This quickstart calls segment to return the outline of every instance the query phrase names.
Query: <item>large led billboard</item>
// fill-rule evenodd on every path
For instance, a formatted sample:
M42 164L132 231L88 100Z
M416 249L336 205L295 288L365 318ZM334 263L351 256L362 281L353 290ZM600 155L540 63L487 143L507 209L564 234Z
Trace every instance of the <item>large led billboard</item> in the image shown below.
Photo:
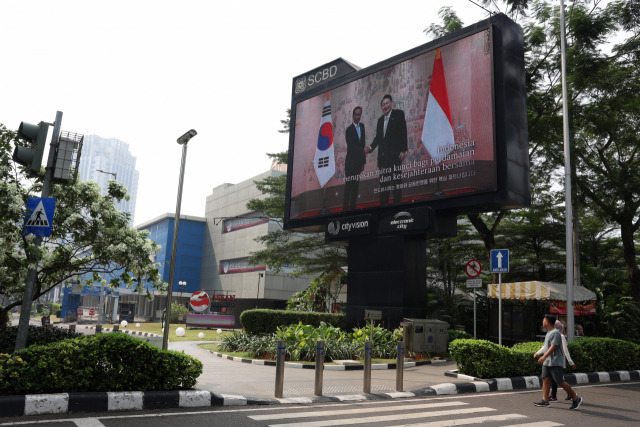
M362 70L358 70L301 94L293 93L285 228L320 229L330 218L391 209L408 205L425 205L433 208L463 213L524 206L529 203L528 166L522 37L522 30L504 15L500 15Z

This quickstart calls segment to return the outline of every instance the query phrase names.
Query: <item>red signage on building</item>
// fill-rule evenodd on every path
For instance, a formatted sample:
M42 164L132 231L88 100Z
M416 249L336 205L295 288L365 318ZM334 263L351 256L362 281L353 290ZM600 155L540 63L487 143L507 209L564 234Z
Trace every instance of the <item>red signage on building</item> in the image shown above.
M587 304L581 304L577 302L574 302L574 315L588 315L596 313L595 300ZM555 314L566 314L566 301L559 301L552 300L550 303L550 313Z
M210 300L208 294L204 291L195 291L190 298L190 304L192 309L197 312L201 312L207 310L209 306Z
M234 302L235 300L235 295L213 294L212 299L211 297L212 302Z

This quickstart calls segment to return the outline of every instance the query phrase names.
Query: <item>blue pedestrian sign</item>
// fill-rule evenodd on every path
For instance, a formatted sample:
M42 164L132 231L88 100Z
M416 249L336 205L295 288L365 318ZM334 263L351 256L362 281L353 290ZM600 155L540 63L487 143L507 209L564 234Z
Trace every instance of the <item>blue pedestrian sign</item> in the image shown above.
M25 217L25 222L23 231L25 235L28 234L33 234L40 237L49 237L51 234L51 230L56 200L55 198L29 198L27 201L27 213Z
M491 250L491 273L505 273L509 272L509 249L497 249L495 250Z

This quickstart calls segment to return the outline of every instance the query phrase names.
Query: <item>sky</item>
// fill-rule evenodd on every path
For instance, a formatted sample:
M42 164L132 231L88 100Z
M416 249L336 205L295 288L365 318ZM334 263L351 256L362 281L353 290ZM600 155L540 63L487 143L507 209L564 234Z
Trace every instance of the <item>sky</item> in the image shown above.
M57 111L63 111L62 130L128 142L140 173L134 225L175 212L182 150L175 140L191 128L199 133L188 144L181 208L181 214L204 217L206 198L217 185L242 182L270 169L271 162L266 153L282 152L288 149L288 136L277 132L291 105L292 78L341 57L363 69L432 40L422 31L432 23L440 23L437 13L442 6L452 6L467 26L486 18L488 13L466 0L377 1L356 2L329 0L318 2L252 0L227 2L201 0L24 1L0 1L0 51L3 59L0 69L0 123L15 131L21 122L53 122Z

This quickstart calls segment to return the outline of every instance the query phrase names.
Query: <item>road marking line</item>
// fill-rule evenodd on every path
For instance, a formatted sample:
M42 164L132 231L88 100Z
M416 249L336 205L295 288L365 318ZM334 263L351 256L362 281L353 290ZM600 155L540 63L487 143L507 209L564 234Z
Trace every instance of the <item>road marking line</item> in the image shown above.
M248 418L258 421L298 418L325 416L322 414L328 414L333 416L344 415L352 415L372 412L371 408L364 408L362 409L349 409L321 412L315 411L295 412L265 415L261 415L249 416ZM437 408L444 407L464 405L468 405L468 403L453 401L455 402L445 402L410 405L401 405L387 406L380 408L376 408L375 412L386 412L412 410Z
M496 411L495 409L486 407L473 408L457 409L451 410L409 414L403 413L395 415L378 416L359 418L351 418L335 420L326 420L286 424L280 424L270 425L270 427L323 427L344 425L361 424L376 423L412 419L432 417L447 416L472 413Z
M463 425L476 424L493 421L506 421L518 419L527 418L527 416L519 414L504 414L492 416L465 418L461 419L445 420L436 422L404 425L406 427L441 427ZM401 427L400 425L393 427Z
M511 427L547 427L562 426L565 424L561 424L549 421L541 421L539 422L527 423L523 424L519 424L510 426Z
M100 422L97 418L83 418L81 419L75 419L69 420L67 421L71 421L75 423L77 427L104 427L104 424Z

